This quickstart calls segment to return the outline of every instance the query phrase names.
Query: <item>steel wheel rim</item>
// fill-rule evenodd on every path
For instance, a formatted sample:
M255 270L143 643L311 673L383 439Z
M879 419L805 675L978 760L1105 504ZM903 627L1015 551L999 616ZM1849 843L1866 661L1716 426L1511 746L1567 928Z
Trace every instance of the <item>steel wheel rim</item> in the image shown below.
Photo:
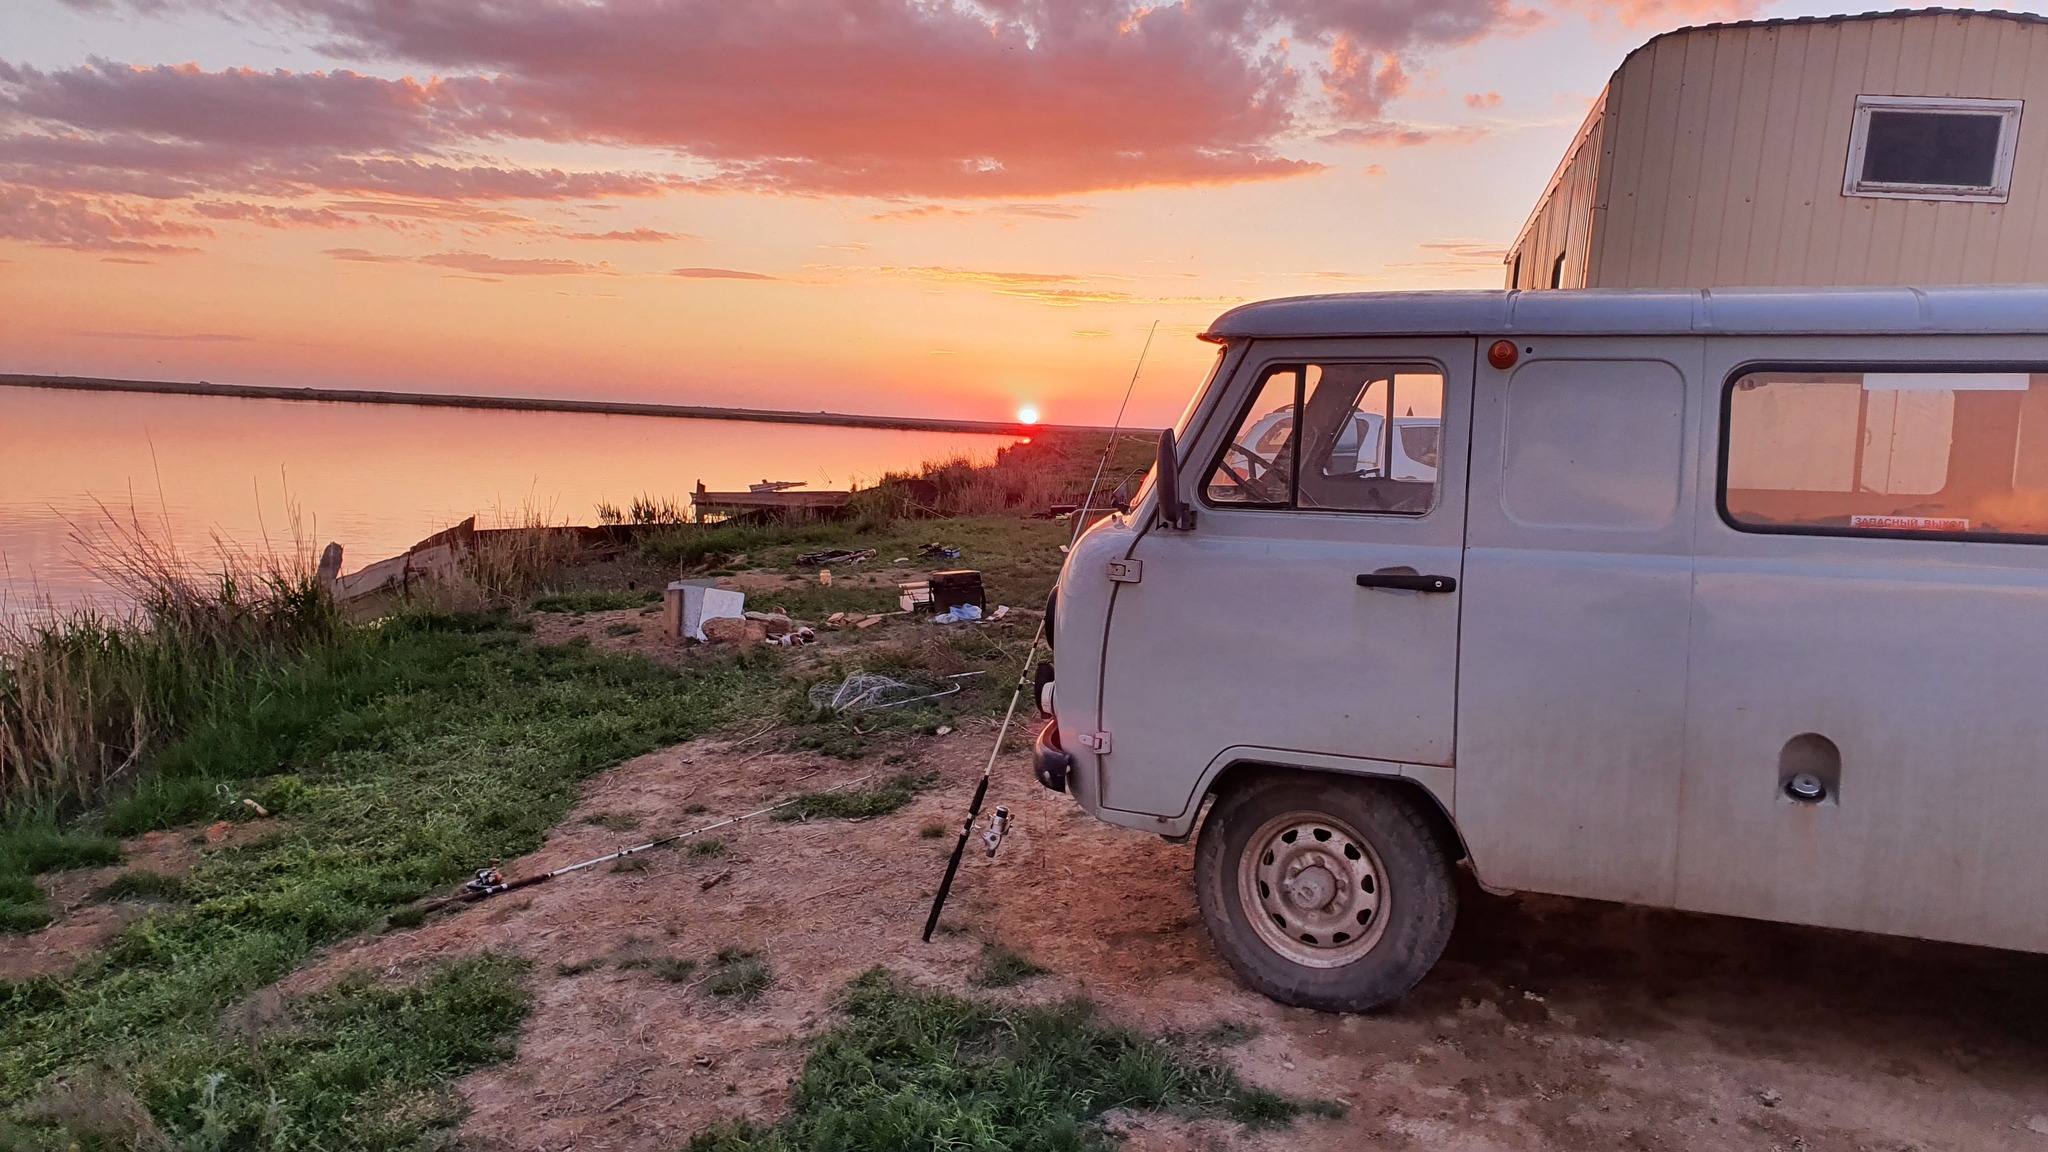
M1369 953L1383 937L1389 902L1384 867L1370 843L1346 823L1319 812L1291 812L1269 819L1253 833L1238 861L1238 888L1242 909L1260 941L1291 962L1308 967L1333 968L1349 964Z

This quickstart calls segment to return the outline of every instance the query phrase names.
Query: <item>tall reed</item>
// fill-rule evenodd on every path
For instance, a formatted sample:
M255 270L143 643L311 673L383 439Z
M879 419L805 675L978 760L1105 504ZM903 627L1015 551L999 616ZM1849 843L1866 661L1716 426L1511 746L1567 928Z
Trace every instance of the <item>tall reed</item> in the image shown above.
M232 696L231 689L259 671L337 636L342 624L303 547L286 554L242 551L217 540L218 562L208 567L187 562L165 534L132 516L125 521L106 513L104 521L73 532L81 558L128 603L121 615L90 608L59 611L47 604L15 623L0 625L0 816L67 812L106 800L180 730Z
M548 511L530 502L517 511L499 511L495 528L477 531L461 567L486 607L501 608L518 606L536 594L559 591L566 570L576 562L582 551L575 529L552 523Z

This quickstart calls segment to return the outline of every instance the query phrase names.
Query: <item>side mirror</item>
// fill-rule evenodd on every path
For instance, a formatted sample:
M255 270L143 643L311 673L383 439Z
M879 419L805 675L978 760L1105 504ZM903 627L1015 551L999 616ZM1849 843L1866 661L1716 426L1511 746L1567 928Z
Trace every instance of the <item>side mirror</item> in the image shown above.
M1163 526L1180 531L1192 530L1195 522L1194 512L1183 501L1178 484L1178 464L1175 438L1171 429L1161 431L1155 474L1159 509Z

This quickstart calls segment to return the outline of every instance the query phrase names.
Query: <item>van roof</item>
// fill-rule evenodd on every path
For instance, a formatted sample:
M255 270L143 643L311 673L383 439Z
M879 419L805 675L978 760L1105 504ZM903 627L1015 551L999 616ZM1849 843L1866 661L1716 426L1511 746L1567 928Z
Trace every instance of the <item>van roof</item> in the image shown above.
M1402 335L1719 335L2048 334L2048 285L1978 287L1599 289L1355 293L1277 299L1239 306L1218 317L1201 337L1217 343L1238 339Z

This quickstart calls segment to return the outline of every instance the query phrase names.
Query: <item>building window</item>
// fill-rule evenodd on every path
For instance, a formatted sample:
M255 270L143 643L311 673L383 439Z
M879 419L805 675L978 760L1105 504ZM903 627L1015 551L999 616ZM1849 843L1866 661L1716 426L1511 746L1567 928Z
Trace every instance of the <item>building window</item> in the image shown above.
M1884 198L2004 202L2008 200L2022 101L2006 100L1858 95L1843 189L1845 195Z
M1564 271L1566 256L1565 252L1560 252L1553 262L1551 269L1549 288L1554 289L1559 289L1563 287Z
M1761 370L1744 373L1731 382L1727 399L1721 496L1724 513L1737 528L1758 531L2039 540L2048 536L2048 373L1988 368L1839 371Z

